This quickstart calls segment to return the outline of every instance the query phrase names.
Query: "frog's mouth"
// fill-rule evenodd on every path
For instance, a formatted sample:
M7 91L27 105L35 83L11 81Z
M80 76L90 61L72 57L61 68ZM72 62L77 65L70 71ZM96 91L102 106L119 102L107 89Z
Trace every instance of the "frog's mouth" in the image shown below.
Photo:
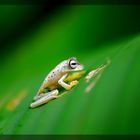
M84 69L84 66L81 64L80 64L73 70L75 71L79 71Z

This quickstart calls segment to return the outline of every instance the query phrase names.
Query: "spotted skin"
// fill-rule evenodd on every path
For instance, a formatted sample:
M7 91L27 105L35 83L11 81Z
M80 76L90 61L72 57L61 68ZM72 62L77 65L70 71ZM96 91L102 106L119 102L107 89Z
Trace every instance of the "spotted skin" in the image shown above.
M51 95L51 91L53 92L52 96L49 96L49 99L52 99L54 95L54 98L56 98L58 94L58 90L56 90L60 87L62 87L66 89L67 90L69 90L79 82L75 80L76 81L71 81L71 83L69 84L65 83L64 80L69 74L70 73L76 71L83 70L84 66L79 63L75 57L73 57L63 61L59 64L47 75L40 88L38 91L37 95L34 98L35 102L30 105L31 108L36 107L47 102L48 102L48 98L45 96L48 96L46 92L46 88L47 89L49 90L49 94ZM57 91L55 94L54 91Z

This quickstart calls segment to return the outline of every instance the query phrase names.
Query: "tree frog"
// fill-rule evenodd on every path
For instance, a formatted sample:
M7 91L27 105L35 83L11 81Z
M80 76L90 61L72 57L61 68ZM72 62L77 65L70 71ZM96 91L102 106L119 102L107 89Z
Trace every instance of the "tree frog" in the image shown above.
M63 61L54 68L46 77L44 81L38 91L36 96L33 98L34 102L30 104L30 107L33 108L37 107L45 103L46 103L51 100L59 97L59 88L62 87L67 90L69 90L73 87L78 84L78 80L73 80L69 78L71 80L66 80L69 74L72 72L80 71L84 69L84 66L78 62L76 58L74 57L72 57L68 59ZM70 81L69 85L67 82L66 82L64 81ZM46 90L47 88L49 92L46 92Z
M101 75L103 71L110 63L111 62L109 58L106 63L101 65L95 69L94 69L89 72L86 70L84 70L84 66L78 62L78 60L74 57L72 57L68 59L63 61L54 68L46 77L44 81L38 91L36 96L32 99L34 99L34 102L30 104L30 107L33 108L37 107L48 102L53 99L55 99L61 96L67 92L60 94L60 88L64 88L66 91L71 90L74 86L78 84L78 80L85 75L85 81L88 82L94 77L97 75L93 82L90 83L85 90L86 93L90 92L91 90L95 85L101 76ZM46 92L46 89L48 89L48 92ZM72 73L74 74L71 74Z

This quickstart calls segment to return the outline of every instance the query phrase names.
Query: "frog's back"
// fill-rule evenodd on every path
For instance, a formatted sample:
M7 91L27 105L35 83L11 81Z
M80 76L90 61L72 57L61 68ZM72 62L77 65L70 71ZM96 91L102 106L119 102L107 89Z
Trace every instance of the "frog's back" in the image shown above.
M52 90L58 88L59 86L58 82L61 77L66 73L64 72L62 72L63 66L63 65L65 61L62 62L53 69L46 77L44 81L42 87L43 85L44 90L46 88L50 90Z

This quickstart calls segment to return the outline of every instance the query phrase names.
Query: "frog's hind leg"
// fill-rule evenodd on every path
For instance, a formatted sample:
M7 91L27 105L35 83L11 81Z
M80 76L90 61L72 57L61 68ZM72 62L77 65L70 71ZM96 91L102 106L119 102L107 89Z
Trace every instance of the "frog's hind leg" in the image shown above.
M37 107L48 102L53 99L58 98L58 95L59 91L57 89L50 92L46 93L44 93L43 96L34 102L30 104L30 107L33 108Z

